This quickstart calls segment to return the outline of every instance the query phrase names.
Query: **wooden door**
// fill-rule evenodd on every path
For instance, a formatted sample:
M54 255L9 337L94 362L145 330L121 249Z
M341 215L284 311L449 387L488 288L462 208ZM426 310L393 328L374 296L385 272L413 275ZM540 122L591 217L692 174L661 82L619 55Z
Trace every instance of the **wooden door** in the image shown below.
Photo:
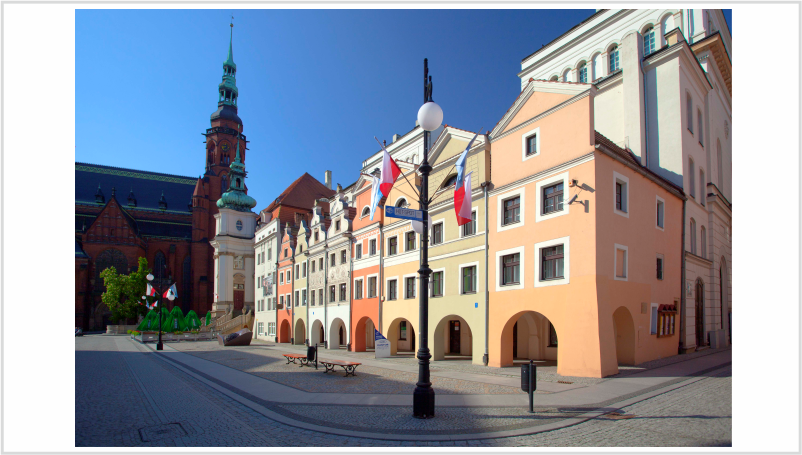
M696 341L697 347L707 346L706 341L704 319L704 286L701 282L697 282L696 287L695 303L696 307L695 317L696 321L695 328L696 326Z
M513 359L518 357L518 345L517 320L513 327L513 340L512 344L513 348Z
M343 345L345 344L344 339L344 331L343 326L340 326L339 331L339 345Z
M244 290L234 290L234 309L237 310L242 310L244 305Z
M460 321L453 321L453 320L449 322L450 349L450 353L455 354L460 354Z

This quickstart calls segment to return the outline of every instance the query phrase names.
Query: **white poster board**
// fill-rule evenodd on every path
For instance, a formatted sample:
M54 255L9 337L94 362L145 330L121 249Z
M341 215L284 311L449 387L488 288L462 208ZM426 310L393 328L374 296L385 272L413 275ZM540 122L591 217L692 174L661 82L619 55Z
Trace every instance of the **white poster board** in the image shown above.
M375 335L375 358L389 358L391 354L390 345L389 341L377 330L374 329Z

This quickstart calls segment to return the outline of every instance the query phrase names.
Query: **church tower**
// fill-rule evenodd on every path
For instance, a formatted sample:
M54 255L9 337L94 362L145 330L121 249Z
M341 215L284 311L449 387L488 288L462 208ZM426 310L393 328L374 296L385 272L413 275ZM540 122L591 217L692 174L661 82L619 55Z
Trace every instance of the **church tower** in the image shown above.
M232 310L236 312L254 310L254 286L255 256L253 246L257 220L259 216L250 210L256 206L257 202L245 193L245 167L241 160L240 149L237 145L234 162L230 164L230 177L229 188L216 203L219 212L214 216L216 223L216 234L210 244L214 249L214 291L216 298L213 303L212 314L216 317Z
M247 147L246 137L242 132L242 122L238 115L238 89L236 85L236 74L237 68L233 58L233 24L232 22L228 54L223 64L222 82L218 85L218 108L211 116L211 126L203 134L206 138L204 157L205 174L198 179L191 202L193 217L192 248L193 301L196 311L201 315L212 308L212 303L215 299L214 292L214 252L209 242L216 234L218 207L217 202L232 184L235 157L234 152L238 153L240 179L244 196L244 165Z

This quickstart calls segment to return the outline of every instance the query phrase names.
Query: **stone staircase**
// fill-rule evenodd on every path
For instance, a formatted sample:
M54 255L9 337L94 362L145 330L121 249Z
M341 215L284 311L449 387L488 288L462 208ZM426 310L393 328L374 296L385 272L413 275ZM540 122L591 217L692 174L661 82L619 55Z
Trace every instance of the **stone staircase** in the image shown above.
M253 330L254 314L251 309L244 313L236 312L233 309L214 319L209 325L205 327L205 331L209 331L221 333L225 335L238 331L246 327L249 329Z

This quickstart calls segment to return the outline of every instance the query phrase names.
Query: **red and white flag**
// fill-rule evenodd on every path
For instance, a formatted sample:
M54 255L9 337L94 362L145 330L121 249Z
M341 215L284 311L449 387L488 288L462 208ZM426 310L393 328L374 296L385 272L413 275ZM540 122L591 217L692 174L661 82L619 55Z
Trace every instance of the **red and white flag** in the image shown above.
M396 179L401 174L401 170L397 163L393 160L383 144L374 137L382 148L383 154L379 187L382 194L386 197L388 197Z
M174 284L171 287L164 292L163 297L167 298L171 295L175 298L177 298L177 290L174 282Z
M149 296L156 296L157 294L156 290L149 283L147 284L146 295Z
M455 189L454 197L456 214L458 225L461 226L466 224L472 221L472 209L471 204L472 200L471 193L471 177L472 173L469 173L465 178L462 186Z

